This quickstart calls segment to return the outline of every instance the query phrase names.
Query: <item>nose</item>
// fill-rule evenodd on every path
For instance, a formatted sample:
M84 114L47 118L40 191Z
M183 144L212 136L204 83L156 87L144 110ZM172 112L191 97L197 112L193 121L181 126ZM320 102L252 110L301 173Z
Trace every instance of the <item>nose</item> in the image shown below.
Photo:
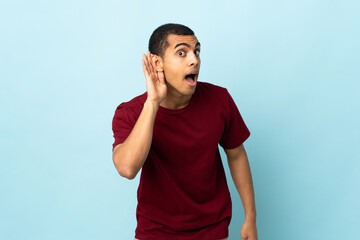
M198 66L200 61L200 57L198 56L194 53L193 53L190 55L189 64L191 67L194 66Z

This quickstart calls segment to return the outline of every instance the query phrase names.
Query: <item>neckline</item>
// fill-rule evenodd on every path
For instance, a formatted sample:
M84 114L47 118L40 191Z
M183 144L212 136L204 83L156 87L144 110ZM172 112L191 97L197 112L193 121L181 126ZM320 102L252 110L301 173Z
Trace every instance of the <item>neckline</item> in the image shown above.
M197 82L197 85L193 94L188 104L185 106L181 108L177 109L171 109L163 107L159 105L159 107L158 111L161 112L169 114L176 114L184 112L191 108L194 104L198 92L199 82Z

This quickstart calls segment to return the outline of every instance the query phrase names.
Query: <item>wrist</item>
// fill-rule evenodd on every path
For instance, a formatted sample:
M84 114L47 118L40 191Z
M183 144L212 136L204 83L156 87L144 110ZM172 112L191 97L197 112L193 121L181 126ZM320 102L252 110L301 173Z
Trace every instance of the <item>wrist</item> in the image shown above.
M144 104L144 106L146 105L152 108L157 109L159 108L160 103L158 101L154 100L147 99Z
M256 213L255 212L253 213L245 214L245 220L248 221L256 222Z

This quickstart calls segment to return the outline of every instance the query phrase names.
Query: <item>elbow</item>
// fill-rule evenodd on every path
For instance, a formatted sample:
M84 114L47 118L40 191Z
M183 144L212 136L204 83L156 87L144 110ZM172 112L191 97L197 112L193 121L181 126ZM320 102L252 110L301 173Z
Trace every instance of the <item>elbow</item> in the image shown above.
M128 179L129 180L133 180L136 176L137 175L132 173L130 172L131 173L127 172L123 173L125 172L120 173L119 171L119 174L123 177Z
M119 174L123 177L128 179L129 180L133 180L136 176L137 174L133 171L130 170L130 169L126 169L128 170L122 171L121 174L119 170Z
M125 177L129 180L133 180L136 176L136 174L132 174L134 175L127 175L127 177Z
M134 166L133 165L134 161L133 161L129 158L133 156L128 156L127 154L123 154L125 153L119 150L121 149L116 149L113 153L113 162L115 166L115 167L120 175L121 176L130 180L134 179L136 176L138 171L136 171L136 167Z
M121 176L130 180L134 179L136 176L136 174L127 167L126 167L123 165L118 164L114 161L115 168L116 168L120 176Z
M113 157L113 162L115 167L119 174L121 176L130 180L134 179L136 177L137 173L130 167L123 163L120 163L120 161L116 161L115 157L114 159Z

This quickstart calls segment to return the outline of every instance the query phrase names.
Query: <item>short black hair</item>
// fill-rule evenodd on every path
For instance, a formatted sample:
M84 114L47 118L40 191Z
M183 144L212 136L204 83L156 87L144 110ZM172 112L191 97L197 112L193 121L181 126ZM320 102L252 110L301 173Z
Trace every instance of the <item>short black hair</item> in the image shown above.
M153 32L149 40L149 45L148 47L150 52L163 58L166 49L169 45L167 39L170 34L179 35L194 35L194 32L188 27L180 24L168 23L162 25L153 31Z

